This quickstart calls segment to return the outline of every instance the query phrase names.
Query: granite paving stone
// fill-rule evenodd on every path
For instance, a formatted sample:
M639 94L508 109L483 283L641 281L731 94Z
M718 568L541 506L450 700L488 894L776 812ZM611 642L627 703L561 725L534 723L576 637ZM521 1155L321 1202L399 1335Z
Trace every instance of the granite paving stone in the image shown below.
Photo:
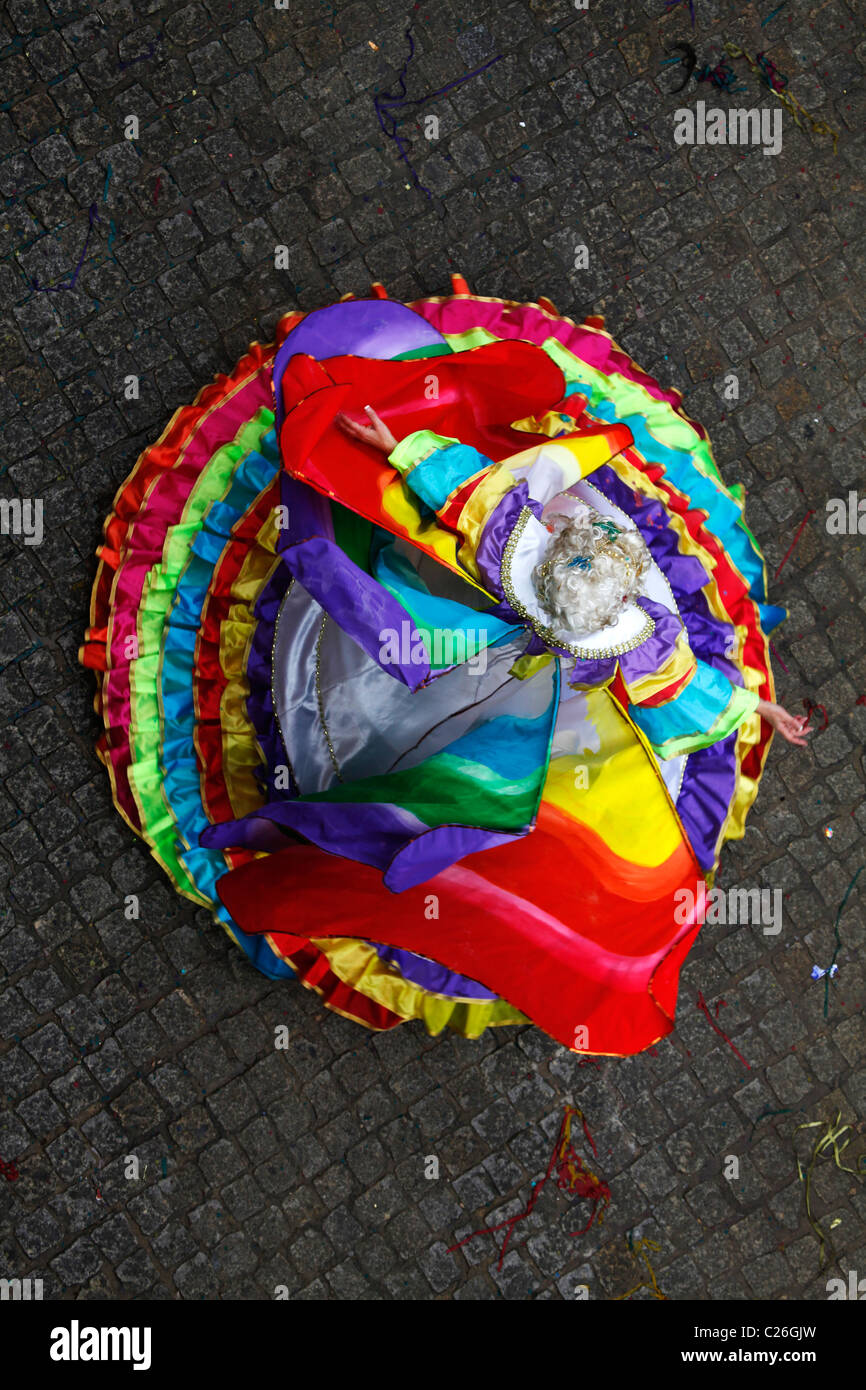
M41 1277L51 1299L508 1300L618 1298L639 1282L628 1237L652 1238L658 1284L669 1300L820 1299L826 1295L791 1144L799 1124L866 1115L866 978L856 956L866 941L866 878L852 891L835 940L833 918L866 853L866 530L830 533L826 502L864 489L866 206L862 186L866 48L861 0L791 3L768 26L741 0L696 5L700 50L731 37L773 55L802 104L839 129L839 147L784 114L782 152L674 144L674 111L703 87L677 95L659 57L666 42L691 35L688 13L658 3L476 0L419 7L410 95L429 93L495 58L489 70L422 104L400 127L417 179L377 121L373 95L393 88L405 54L405 11L392 0L299 4L53 0L8 5L0 30L0 495L44 498L43 544L0 534L0 1155L20 1173L0 1194L0 1275ZM454 270L480 295L552 300L569 317L602 314L615 339L706 424L726 481L745 487L747 519L767 559L771 601L790 610L773 643L778 700L797 713L810 700L828 719L804 755L776 739L744 839L727 843L717 883L782 891L782 932L707 923L682 970L676 1032L637 1058L577 1058L533 1028L494 1028L476 1042L410 1025L378 1035L325 1012L312 992L258 975L206 913L176 894L111 806L108 780L96 756L91 676L77 664L103 521L118 485L177 409L292 310L317 308L381 279L395 299L446 293ZM591 1166L611 1188L606 1224L571 1237L573 1210L552 1183L498 1269L499 1233L448 1249L476 1229L521 1213L545 1169L566 1102L580 1107L598 1149ZM814 1195L842 1268L866 1268L866 1187L826 1162L817 1169ZM743 104L780 109L745 70ZM123 398L128 375L139 376L139 399ZM276 1026L288 1026L289 1047L274 1048ZM811 971L839 965L829 986Z

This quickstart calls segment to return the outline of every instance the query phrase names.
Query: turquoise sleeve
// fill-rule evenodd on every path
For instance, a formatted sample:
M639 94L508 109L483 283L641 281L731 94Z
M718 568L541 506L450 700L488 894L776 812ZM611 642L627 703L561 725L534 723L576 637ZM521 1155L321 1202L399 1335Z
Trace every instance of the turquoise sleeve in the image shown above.
M493 466L493 461L471 446L427 430L412 432L389 454L389 461L401 474L412 491L433 510L438 511L443 507L454 490L472 477Z
M698 660L696 674L675 699L656 707L629 706L629 715L662 759L707 747L728 737L756 708L759 697L756 693L732 684L728 678L703 661Z

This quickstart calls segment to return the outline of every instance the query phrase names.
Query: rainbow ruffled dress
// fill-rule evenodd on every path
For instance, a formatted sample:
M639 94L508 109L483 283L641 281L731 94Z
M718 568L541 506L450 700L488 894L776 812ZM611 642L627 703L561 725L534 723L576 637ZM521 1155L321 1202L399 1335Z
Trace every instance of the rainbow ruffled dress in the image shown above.
M674 906L712 880L724 840L742 836L772 735L754 707L774 694L766 636L785 614L767 603L765 563L743 517L742 491L722 484L705 431L615 344L596 317L575 325L545 300L530 305L473 296L458 275L451 296L398 304L375 285L371 297L280 319L274 345L253 344L234 370L205 387L140 457L107 518L82 661L98 674L99 746L118 809L185 896L208 907L256 967L272 978L297 977L334 1010L380 1031L412 1019L474 1037L491 1025L533 1022L575 1052L628 1055L651 1045L673 1028L679 969L699 929L695 913ZM641 532L654 563L646 592L601 640L581 644L544 625L528 577L543 545L545 510L573 499ZM334 416L373 403L401 443L388 460L337 430Z

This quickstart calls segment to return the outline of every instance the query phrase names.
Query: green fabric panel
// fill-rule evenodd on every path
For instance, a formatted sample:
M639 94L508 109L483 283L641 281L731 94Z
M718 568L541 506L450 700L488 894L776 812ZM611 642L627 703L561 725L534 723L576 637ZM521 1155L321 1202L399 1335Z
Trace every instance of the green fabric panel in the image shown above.
M411 350L395 355L391 360L404 361L436 357L444 355L451 355L453 351L447 343L433 344Z
M388 462L404 475L416 466L420 460L436 451L460 443L456 439L440 435L428 428L409 433L397 444L388 457Z
M370 551L373 529L372 523L335 500L331 500L330 504L336 545L360 568L370 574Z
M414 768L335 787L300 798L303 802L377 803L396 804L410 811L431 828L447 824L463 824L496 829L516 831L528 824L534 816L538 797L539 774L543 779L545 767L517 781L506 779L483 765L440 752Z

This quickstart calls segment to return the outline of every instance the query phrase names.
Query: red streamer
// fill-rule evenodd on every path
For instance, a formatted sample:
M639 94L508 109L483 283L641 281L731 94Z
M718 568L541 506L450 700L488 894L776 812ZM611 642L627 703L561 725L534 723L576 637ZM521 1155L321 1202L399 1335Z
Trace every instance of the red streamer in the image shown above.
M824 706L817 704L807 697L802 702L805 709L810 720L813 713L816 711L822 714L824 722L821 728L818 732L823 732L828 726L829 722L827 712Z
M791 545L782 560L774 576L777 579L781 571L797 544L804 528L811 516L815 514L815 510L811 509L806 515L798 528Z
M697 1006L706 1016L712 1027L727 1044L747 1069L751 1071L751 1067L730 1039L720 1027L711 1014L701 991L698 992ZM720 1000L716 1007L717 1014L720 1006L725 1005L725 1000Z
M546 1182L555 1174L558 1188L567 1192L575 1198L586 1198L593 1204L587 1223L577 1231L568 1233L573 1236L585 1233L597 1218L600 1225L611 1198L609 1186L586 1167L571 1143L571 1126L574 1115L580 1120L587 1140L596 1158L597 1150L582 1112L576 1107L566 1106L558 1137L543 1178L533 1185L533 1190L524 1210L495 1226L478 1229L448 1249L449 1254L479 1235L488 1235L507 1227L507 1232L501 1248L497 1269L501 1269L507 1247L515 1226L530 1215Z
M772 642L770 642L769 645L770 649L785 671L790 674L789 670Z

